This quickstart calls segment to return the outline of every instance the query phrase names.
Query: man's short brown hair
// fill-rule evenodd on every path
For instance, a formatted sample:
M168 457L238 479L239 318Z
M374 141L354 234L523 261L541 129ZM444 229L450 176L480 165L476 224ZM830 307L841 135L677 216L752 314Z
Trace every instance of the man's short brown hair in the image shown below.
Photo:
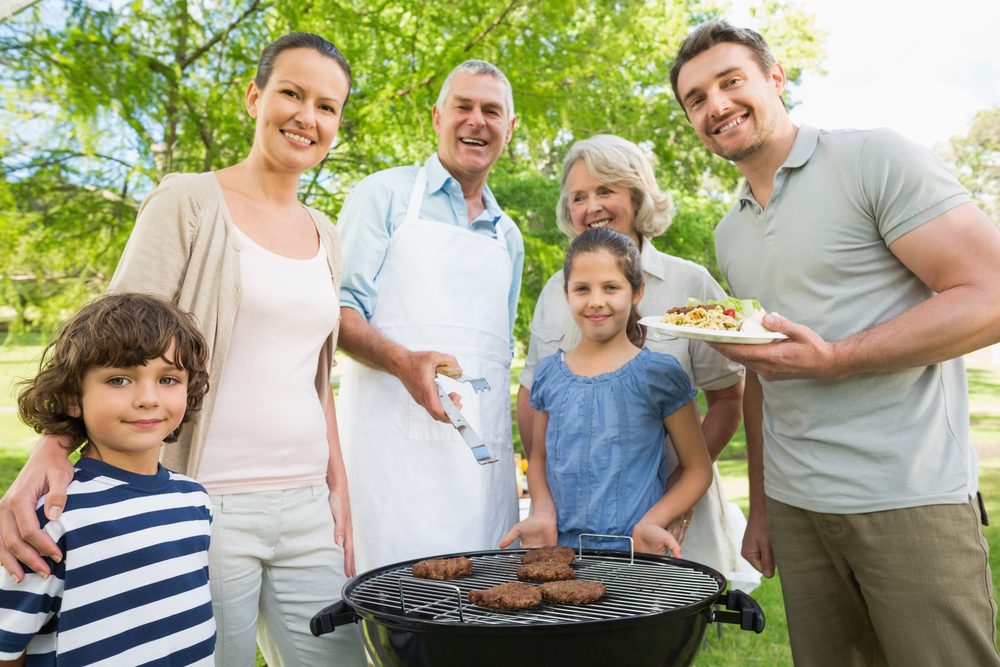
M747 28L737 28L724 19L714 19L700 25L691 32L682 44L669 72L672 89L676 99L687 115L678 87L679 73L684 64L717 45L728 43L741 45L750 50L753 58L765 76L769 76L771 69L777 60L764 39L759 33Z
M72 408L80 405L83 378L93 368L144 366L150 359L160 358L188 372L187 408L181 424L189 422L201 407L208 385L208 348L194 318L176 305L156 296L130 293L119 293L104 296L86 305L62 325L54 341L48 345L43 353L39 372L35 378L21 382L18 400L19 414L22 421L39 433L68 436L73 450L88 439L83 418L69 415ZM176 442L180 426L164 440ZM174 360L164 357L173 342Z

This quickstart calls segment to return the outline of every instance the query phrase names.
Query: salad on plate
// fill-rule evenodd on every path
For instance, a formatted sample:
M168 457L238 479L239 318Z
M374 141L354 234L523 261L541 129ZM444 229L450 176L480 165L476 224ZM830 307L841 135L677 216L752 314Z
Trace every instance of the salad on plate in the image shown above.
M730 297L720 300L711 300L704 302L689 297L685 306L670 309L660 320L661 323L673 325L720 331L742 331L746 333L772 333L762 325L762 319L766 312L757 300L742 300Z
M767 313L756 300L729 298L704 302L690 297L685 306L672 308L663 316L643 317L639 323L669 336L719 343L765 344L787 339L785 334L768 330L762 323L762 318Z

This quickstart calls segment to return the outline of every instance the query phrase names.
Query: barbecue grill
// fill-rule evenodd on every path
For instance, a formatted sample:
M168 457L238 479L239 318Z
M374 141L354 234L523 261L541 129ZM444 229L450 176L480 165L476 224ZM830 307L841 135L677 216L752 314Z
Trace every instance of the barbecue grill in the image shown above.
M727 580L711 568L688 561L658 556L606 550L581 550L572 566L577 580L602 582L608 589L602 600L586 605L543 603L535 608L516 611L497 611L468 603L468 592L514 581L524 550L502 550L439 556L444 559L463 555L473 561L473 574L441 582L412 578L410 568L418 559L372 570L346 582L341 601L317 613L309 625L316 636L333 631L337 626L360 621L368 650L377 665L427 667L572 664L585 665L675 666L690 665L698 651L707 626L712 621L738 624L743 630L763 631L764 614L754 600L740 591L723 592ZM729 611L716 610L713 605L725 605Z

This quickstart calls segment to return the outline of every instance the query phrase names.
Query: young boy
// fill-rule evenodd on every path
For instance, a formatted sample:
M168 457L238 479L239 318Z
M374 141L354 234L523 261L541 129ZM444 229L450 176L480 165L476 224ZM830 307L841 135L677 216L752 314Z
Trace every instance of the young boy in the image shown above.
M23 383L18 402L21 419L40 433L69 435L74 447L85 442L60 518L47 523L39 501L38 520L64 553L62 561L48 563L53 574L46 578L30 572L17 584L5 570L0 577L0 661L0 665L212 665L216 635L207 576L212 502L202 487L193 480L160 467L158 461L161 442L175 441L182 424L191 420L207 390L207 346L192 317L163 299L139 294L107 295L84 307L62 327L56 340L46 348L39 375Z

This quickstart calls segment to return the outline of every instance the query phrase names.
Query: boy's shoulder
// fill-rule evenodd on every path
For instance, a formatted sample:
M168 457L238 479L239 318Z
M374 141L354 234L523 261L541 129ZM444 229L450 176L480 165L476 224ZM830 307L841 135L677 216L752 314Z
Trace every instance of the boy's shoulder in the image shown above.
M140 475L123 470L94 459L82 458L74 466L74 478L67 488L67 499L61 520L64 530L76 523L72 518L76 514L80 516L101 510L105 505L120 505L118 512L130 515L176 507L192 507L212 515L211 499L204 487L190 477L169 470L160 465L156 475ZM38 500L36 511L44 529L47 522L43 514L45 496ZM174 500L149 503L144 500L157 496L172 496ZM81 519L85 524L90 519Z
M190 477L171 470L159 464L156 475L143 475L124 470L95 459L82 458L74 464L74 478L66 493L83 493L92 492L101 487L112 488L127 488L136 492L159 493L183 491L207 493L202 485Z

